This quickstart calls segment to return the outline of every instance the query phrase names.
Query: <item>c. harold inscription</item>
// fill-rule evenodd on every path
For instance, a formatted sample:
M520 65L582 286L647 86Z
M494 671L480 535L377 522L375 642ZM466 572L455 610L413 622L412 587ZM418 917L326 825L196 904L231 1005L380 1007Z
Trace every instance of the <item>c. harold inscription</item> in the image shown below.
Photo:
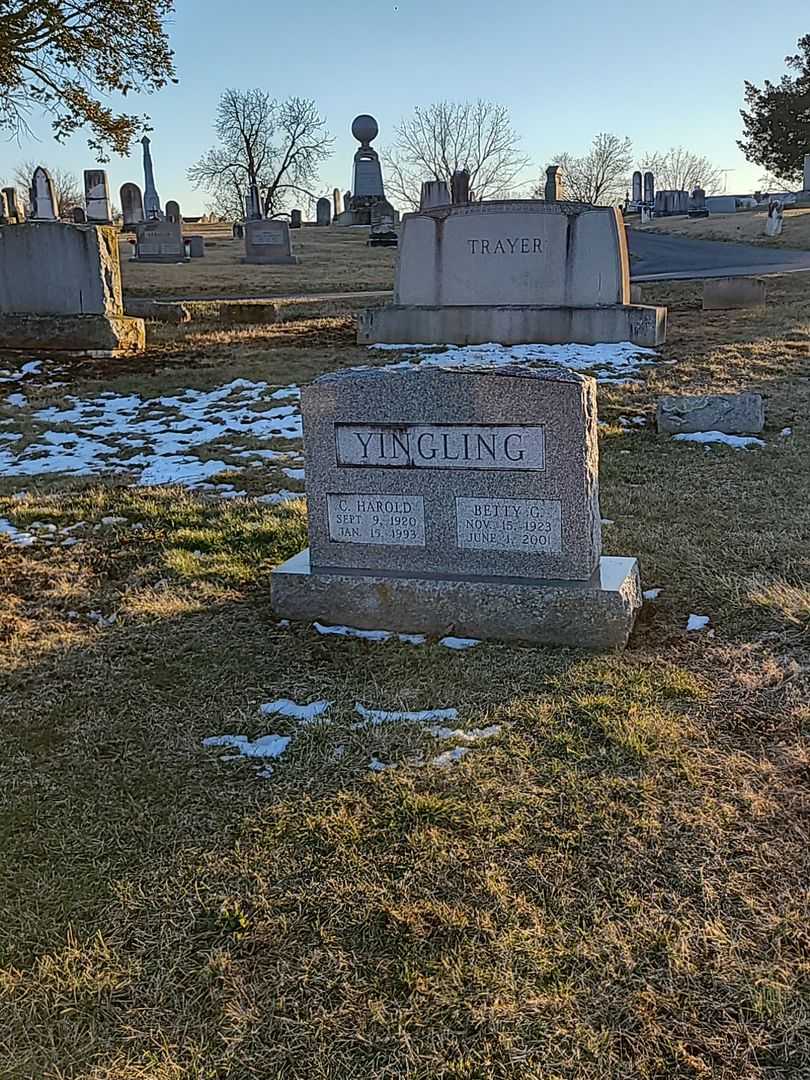
M458 547L462 549L516 551L540 555L561 553L562 546L561 527L561 502L557 500L528 500L505 498L456 497Z
M359 544L396 545L425 547L424 498L419 496L365 494L327 494L329 536L332 541Z
M519 470L542 471L545 467L545 434L543 426L505 425L370 425L338 424L335 428L338 465L352 466Z

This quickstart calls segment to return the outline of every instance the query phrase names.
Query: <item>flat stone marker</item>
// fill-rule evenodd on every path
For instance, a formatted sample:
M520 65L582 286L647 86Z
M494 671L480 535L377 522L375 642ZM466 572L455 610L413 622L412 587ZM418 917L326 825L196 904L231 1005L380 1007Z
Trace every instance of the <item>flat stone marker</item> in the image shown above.
M766 301L766 281L760 278L726 277L727 278L708 279L704 282L702 307L704 311L715 310L728 310L752 308L764 305Z
M136 236L136 261L163 263L187 261L181 223L177 221L150 219L135 226Z
M660 399L657 406L657 428L660 433L673 434L718 431L725 434L757 434L763 431L765 422L765 411L762 396L756 393L684 396L667 396Z
M245 255L242 261L247 264L292 265L299 263L298 258L292 254L289 223L278 220L257 220L246 222L244 227Z
M324 376L302 390L310 548L272 573L274 608L286 617L405 632L519 640L607 649L624 647L641 601L637 560L602 557L595 380L558 369L541 371L517 365L503 369L352 371Z

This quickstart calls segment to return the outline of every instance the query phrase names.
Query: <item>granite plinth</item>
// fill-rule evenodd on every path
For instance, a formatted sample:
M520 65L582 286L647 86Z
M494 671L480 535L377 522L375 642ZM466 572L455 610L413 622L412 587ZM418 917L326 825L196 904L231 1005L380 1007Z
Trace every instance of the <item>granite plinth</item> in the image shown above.
M311 567L308 548L277 568L271 575L271 598L275 612L283 618L438 636L448 635L571 647L611 652L625 648L642 601L638 563L635 558L603 557L589 581L565 581L464 577L421 577L345 570L326 571Z
M103 357L141 352L145 350L145 325L143 319L123 316L88 315L35 316L31 315L3 315L0 319L0 350L26 351L33 350L44 353L65 353Z
M766 282L760 278L727 277L708 280L703 284L703 311L716 310L727 310L753 308L764 305L766 301Z
M358 344L403 344L407 343L468 345L495 342L503 344L592 344L630 341L638 346L655 347L666 341L666 307L618 304L598 307L555 307L519 305L391 306L363 311L358 318Z

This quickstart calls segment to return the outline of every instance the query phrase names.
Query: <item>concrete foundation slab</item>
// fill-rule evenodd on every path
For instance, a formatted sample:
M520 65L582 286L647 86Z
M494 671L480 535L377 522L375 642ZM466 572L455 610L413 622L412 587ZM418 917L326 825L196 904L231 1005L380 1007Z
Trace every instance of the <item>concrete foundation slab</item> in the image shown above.
M640 346L655 347L666 340L666 308L640 305L615 305L595 307L499 306L481 305L431 306L394 305L379 309L369 309L360 314L358 322L358 344L389 343L452 344L463 345L493 342L504 344L591 344L629 341Z
M573 647L599 651L621 650L625 647L642 602L638 561L628 557L603 557L590 581L561 581L494 578L444 577L415 577L387 572L336 571L312 570L307 548L271 573L271 596L274 609L283 618L438 636L448 635Z
M25 315L3 315L0 319L0 350L19 351L35 350L38 354L61 353L107 357L144 351L146 344L144 319L121 316L88 315L43 316Z

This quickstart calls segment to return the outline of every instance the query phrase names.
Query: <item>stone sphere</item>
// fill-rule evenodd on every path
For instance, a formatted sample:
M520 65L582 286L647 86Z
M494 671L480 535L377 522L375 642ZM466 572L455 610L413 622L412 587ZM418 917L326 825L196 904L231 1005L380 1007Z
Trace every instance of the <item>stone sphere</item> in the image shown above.
M352 133L355 139L364 144L368 144L378 135L379 129L377 122L373 116L363 114L356 117L352 124Z

